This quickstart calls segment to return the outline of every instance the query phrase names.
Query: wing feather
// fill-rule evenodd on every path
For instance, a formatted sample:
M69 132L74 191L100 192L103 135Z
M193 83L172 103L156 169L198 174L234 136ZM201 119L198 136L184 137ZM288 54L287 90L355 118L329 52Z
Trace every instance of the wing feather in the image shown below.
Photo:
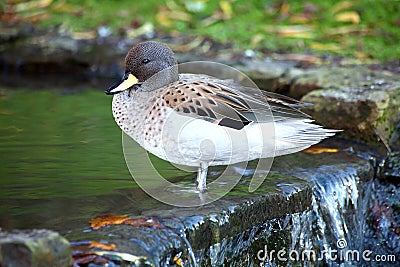
M309 116L298 109L309 105L288 97L237 84L230 80L222 80L206 75L198 75L184 74L180 76L180 80L168 86L162 93L162 98L163 104L185 115L199 118L228 127L239 129L252 122L266 122L284 120L290 118L309 118Z

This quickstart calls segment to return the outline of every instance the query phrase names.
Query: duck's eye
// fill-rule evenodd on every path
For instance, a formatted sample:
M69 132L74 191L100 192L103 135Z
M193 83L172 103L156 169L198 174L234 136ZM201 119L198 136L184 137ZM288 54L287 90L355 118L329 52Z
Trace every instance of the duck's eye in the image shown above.
M146 58L141 61L143 62L141 63L146 64L150 62L150 60Z

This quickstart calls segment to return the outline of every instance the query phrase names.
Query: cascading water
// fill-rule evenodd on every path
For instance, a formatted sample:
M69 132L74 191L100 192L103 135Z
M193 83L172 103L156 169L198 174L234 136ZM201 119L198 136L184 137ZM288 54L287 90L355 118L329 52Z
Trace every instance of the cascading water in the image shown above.
M344 266L388 266L376 260L376 256L384 256L387 264L393 267L396 261L395 255L391 255L376 244L375 237L368 234L374 231L371 227L371 220L376 193L374 189L374 181L369 180L372 176L372 167L368 170L346 165L334 165L332 166L322 166L316 169L298 170L298 177L305 179L314 186L312 206L310 210L300 213L287 215L283 218L271 220L232 238L225 239L221 242L210 247L208 251L202 253L202 259L209 257L209 261L198 260L199 265L206 266Z
M371 205L371 183L362 183L356 169L348 167L341 169L336 166L334 172L331 166L327 167L323 166L312 172L307 172L307 179L315 185L312 208L312 210L302 214L292 215L293 222L291 251L297 251L299 255L296 259L301 261L307 265L352 266L358 266L363 262L368 261L371 252L364 250L364 235L367 219Z

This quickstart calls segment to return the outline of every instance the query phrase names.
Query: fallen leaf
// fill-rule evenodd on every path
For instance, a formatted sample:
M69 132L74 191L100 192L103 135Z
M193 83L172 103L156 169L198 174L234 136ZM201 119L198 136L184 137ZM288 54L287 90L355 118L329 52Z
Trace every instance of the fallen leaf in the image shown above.
M126 34L129 39L133 39L141 35L152 35L152 34L154 31L154 27L152 23L148 22L146 22L146 23L139 27L135 29L128 29L126 32ZM166 26L165 24L164 26Z
M232 7L229 1L223 0L225 1L220 1L220 7L222 11L222 12L224 15L224 19L227 20L231 18L232 16L233 10L232 12Z
M360 17L358 13L354 11L348 11L340 13L335 16L335 20L339 22L350 22L354 24L359 24L360 20Z
M251 47L255 48L259 42L261 42L265 37L265 35L263 34L257 33L259 34L255 34L251 39L251 42L250 43Z
M204 27L208 27L213 24L221 20L222 19L222 15L218 14L220 13L218 10L217 12L213 14L213 16L208 17L202 20L202 26Z
M312 64L320 64L322 60L321 61L321 57L317 55L303 54L278 54L280 55L276 55L276 58L293 61L300 61Z
M309 14L305 13L307 14L292 14L289 19L291 23L298 23L305 24L309 23L317 18L316 17L316 16Z
M72 32L71 35L72 38L78 40L91 40L96 38L97 36L97 32L95 31L88 31L84 32Z
M20 16L22 17L24 21L28 21L32 23L38 23L40 21L47 19L49 19L51 16L48 12L44 11L40 11L28 15L24 15Z
M313 146L311 147L306 149L302 151L303 153L310 154L314 154L331 153L335 153L339 152L339 149L335 148L324 147L318 146Z
M310 48L317 50L332 51L338 51L342 49L342 47L337 44L333 43L325 43L313 42L310 44Z
M360 51L355 51L354 54L355 57L359 59L365 59L369 58L368 54L365 53Z
M172 20L168 17L167 13L169 12L165 7L161 7L157 13L156 15L156 19L158 23L159 24L165 27L170 27L172 24Z
M71 13L75 13L76 9L73 6L66 3L66 0L62 0L64 1L59 1L50 6L50 9L53 11L58 12Z
M353 2L347 1L343 1L341 2L340 2L333 6L331 10L331 13L336 13L340 11L348 9L353 6Z
M278 15L277 21L281 21L285 19L289 15L290 9L290 4L285 1L281 4L279 12L279 17Z
M170 19L174 20L178 20L190 22L191 20L191 15L185 12L181 11L171 11L167 13L167 15Z
M266 32L278 34L280 36L284 37L301 38L310 39L314 38L314 28L310 26L302 25L293 25L283 26L269 25L264 28Z
M339 27L331 29L327 29L325 32L325 34L330 35L346 35L352 33L362 34L365 35L370 33L370 31L368 28L360 26L352 25L347 26Z
M187 52L195 48L200 46L204 39L205 38L200 37L196 37L194 40L187 43L181 44L169 44L169 45L174 51L183 52Z
M120 215L112 214L108 214L106 215L100 216L92 219L91 218L89 222L91 226L91 227L95 229L99 229L101 227L109 225L114 225L121 224L130 219L127 215Z
M14 7L17 12L27 11L28 10L44 8L48 6L52 3L53 0L37 0L35 1L29 1L16 4Z
M167 0L166 3L165 2L167 8L171 11L179 11L184 12L184 11L183 7L179 5L173 0Z

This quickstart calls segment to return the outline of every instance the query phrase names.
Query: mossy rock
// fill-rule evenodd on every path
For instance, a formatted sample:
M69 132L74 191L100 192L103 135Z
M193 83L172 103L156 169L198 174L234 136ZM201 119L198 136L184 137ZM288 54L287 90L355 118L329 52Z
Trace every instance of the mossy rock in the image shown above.
M342 134L348 137L358 139L375 145L381 143L394 150L400 150L399 130L400 126L400 82L395 77L386 75L380 73L358 68L340 68L325 82L321 80L317 82L324 88L309 93L302 98L303 101L315 104L306 110L317 122L329 128L340 129L344 130ZM354 73L355 78L351 79Z

